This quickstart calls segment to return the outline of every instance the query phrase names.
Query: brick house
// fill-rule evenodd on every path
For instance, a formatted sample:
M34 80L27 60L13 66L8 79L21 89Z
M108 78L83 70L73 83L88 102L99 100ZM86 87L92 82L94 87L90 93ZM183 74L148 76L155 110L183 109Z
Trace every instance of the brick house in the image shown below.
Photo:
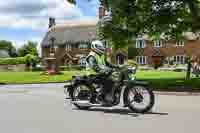
M42 51L42 59L46 59L44 58L48 57L50 52L52 48L51 48L52 46L55 53L56 62L59 63L59 66L74 65L85 65L85 58L90 51L90 42L96 38L96 24L94 23L79 22L67 23L60 25L52 25L52 21L54 24L54 20L53 22L51 18L50 20L49 29L44 38L41 45ZM43 64L45 64L45 61L43 60Z
M184 64L185 62L185 57L190 56L200 56L200 41L199 37L191 33L186 33L183 40L167 40L163 37L162 37L159 39L150 40L148 36L146 35L136 39L135 40L131 47L133 47L137 49L138 54L135 58L135 59L138 64L145 65L152 65L154 64L153 57L161 57L164 62L162 63L169 63L169 60L173 60L175 63L176 64Z
M96 30L97 26L96 27L97 22L96 21L92 22L75 22L77 21L69 22L64 22L66 23L56 25L54 20L50 17L49 24L49 29L44 38L41 44L42 54L42 64L45 65L46 63L45 58L49 57L49 55L52 49L51 47L53 47L53 51L55 52L55 56L56 62L60 66L74 65L78 65L85 66L86 64L85 59L91 50L91 41L92 41L98 38L96 32L98 31ZM123 64L124 63L126 59L126 55L124 54L122 50L119 50L112 54L112 56L111 60L115 63L119 64ZM108 51L111 52L111 49L107 48Z
M80 21L80 22L76 21L70 22L65 22L62 24L56 24L55 19L50 17L49 22L49 29L41 43L42 59L42 64L48 67L49 66L47 65L52 63L48 63L47 58L53 60L55 60L56 64L60 66L73 65L80 65L84 66L86 65L85 58L89 53L91 50L91 41L98 39L97 34L97 21L89 22ZM106 53L110 55L111 57L111 61L114 63L119 64L123 64L127 59L127 52L123 50L118 50L112 53L111 47L106 49ZM106 17L106 11L104 7L100 6L99 9L99 19L102 19L105 15ZM54 58L50 57L51 52L55 53Z
M41 45L42 49L42 59L45 59L49 55L50 51L50 47L53 42L55 54L57 63L61 66L72 65L85 65L85 58L91 50L90 45L91 41L98 38L96 34L96 27L97 21L91 22L68 22L61 24L56 25L54 20L50 17L49 25L49 29L44 38ZM166 64L172 58L176 64L184 64L186 56L200 55L200 42L199 38L190 33L185 35L185 39L177 41L175 40L166 40L163 36L159 39L154 40L150 40L148 36L144 35L136 39L130 46L136 48L139 54L134 58L138 64L149 65L153 65L153 57L159 56L163 59ZM119 64L123 64L127 60L126 51L118 50L111 54L111 59L113 63ZM43 65L46 62L43 60ZM55 40L52 42L52 38Z

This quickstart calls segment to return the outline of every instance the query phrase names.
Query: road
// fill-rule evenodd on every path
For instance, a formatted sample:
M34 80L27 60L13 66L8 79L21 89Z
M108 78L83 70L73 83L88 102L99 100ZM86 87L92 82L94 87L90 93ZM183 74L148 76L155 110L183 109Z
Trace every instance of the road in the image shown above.
M198 133L200 129L199 125L200 121L200 96L178 96L156 95L156 104L151 113L145 114L136 114L131 112L127 109L124 109L120 107L108 108L94 108L87 111L82 111L71 107L68 100L64 100L63 89L63 84L49 84L45 85L16 85L0 86L0 132L3 133L101 133L105 132L116 133L128 132L151 133Z

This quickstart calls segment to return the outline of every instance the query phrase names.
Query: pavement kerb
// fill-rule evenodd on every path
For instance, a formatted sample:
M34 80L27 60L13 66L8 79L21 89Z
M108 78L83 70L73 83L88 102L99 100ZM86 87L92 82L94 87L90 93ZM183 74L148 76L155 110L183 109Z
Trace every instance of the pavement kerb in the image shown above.
M155 94L160 95L168 95L181 96L200 96L200 92L174 92L160 91L154 91Z

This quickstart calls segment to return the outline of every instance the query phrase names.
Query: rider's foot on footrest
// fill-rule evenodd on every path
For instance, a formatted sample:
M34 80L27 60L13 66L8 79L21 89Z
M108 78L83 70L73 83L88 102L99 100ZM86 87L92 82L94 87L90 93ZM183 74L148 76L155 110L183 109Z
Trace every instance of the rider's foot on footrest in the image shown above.
M97 97L98 101L102 102L103 100L104 102L104 95L100 95Z
M124 104L123 107L128 107L128 105Z

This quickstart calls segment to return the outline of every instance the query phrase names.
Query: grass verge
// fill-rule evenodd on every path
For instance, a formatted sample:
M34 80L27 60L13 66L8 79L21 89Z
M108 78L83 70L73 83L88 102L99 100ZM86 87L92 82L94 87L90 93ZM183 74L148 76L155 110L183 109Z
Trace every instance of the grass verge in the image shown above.
M200 78L195 78L193 77L189 80L185 80L185 77L186 73L184 72L175 72L155 71L138 71L136 75L137 79L137 80L148 81L153 89L156 90L175 91L192 91L190 90L196 91L200 91ZM47 76L49 75L41 75L40 72L0 72L0 84L17 84L36 83L44 83L61 82L71 79L72 74L73 75L83 75L87 73L86 71L64 71L63 74L59 75Z

